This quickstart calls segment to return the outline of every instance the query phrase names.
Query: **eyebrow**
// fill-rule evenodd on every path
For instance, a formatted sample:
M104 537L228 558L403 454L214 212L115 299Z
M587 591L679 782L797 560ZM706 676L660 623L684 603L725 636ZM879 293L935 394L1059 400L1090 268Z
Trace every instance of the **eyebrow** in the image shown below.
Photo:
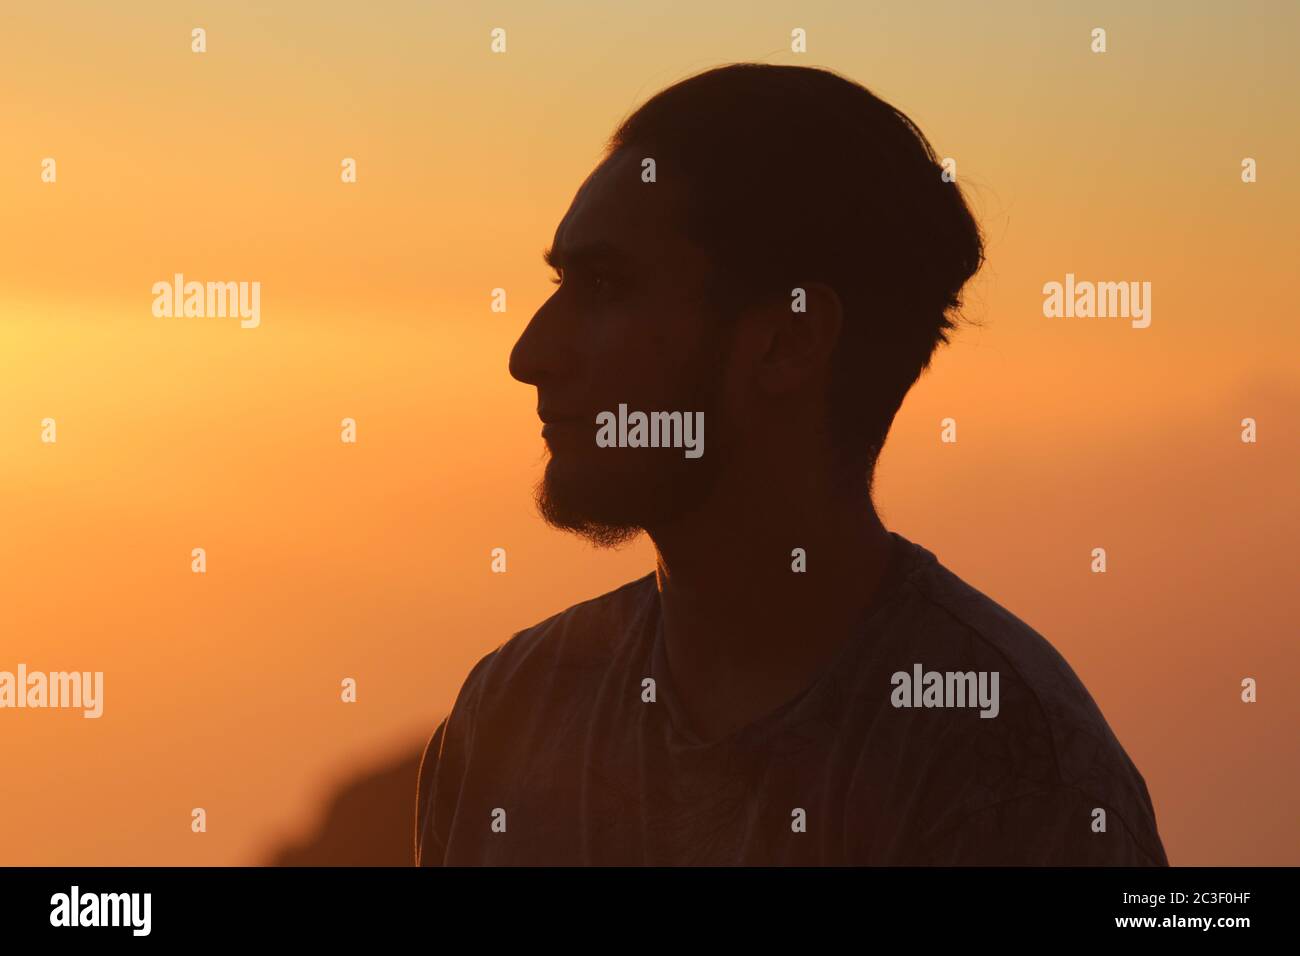
M632 264L632 258L606 240L597 240L580 246L566 249L555 249L548 247L542 251L543 261L552 268L558 270L564 267L574 267L602 262L627 266Z

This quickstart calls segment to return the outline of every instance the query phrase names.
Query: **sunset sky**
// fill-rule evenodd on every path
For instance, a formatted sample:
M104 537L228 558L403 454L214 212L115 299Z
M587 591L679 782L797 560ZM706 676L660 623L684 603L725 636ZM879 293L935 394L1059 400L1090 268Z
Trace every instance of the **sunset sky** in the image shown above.
M1297 538L1300 534L1296 294L1300 198L1296 3L1100 3L1076 10L1045 3L536 3L132 2L50 2L6 6L0 35L0 669L105 671L104 717L54 710L0 711L0 865L246 864L309 830L333 786L428 737L474 662L521 628L651 570L649 543L603 553L543 526L531 501L543 456L533 390L507 375L508 350L553 288L540 254L616 123L658 89L711 66L743 60L834 68L907 112L948 158L988 237L988 263L968 290L965 326L905 401L881 463L876 498L883 520L1045 635L1076 669L1146 780L1173 865L1300 863ZM261 282L261 326L250 330L230 318L154 318L151 286L173 277ZM1043 317L1043 284L1077 279L1151 282L1153 321ZM1092 548L1107 548L1109 573L1089 573ZM939 422L956 418L959 442L940 444ZM339 702L342 678L358 680L357 704ZM1241 703L1242 678L1258 680L1259 702ZM208 573L190 572L192 548L207 549ZM490 573L495 547L508 550L509 573ZM794 27L808 31L808 53L789 52ZM190 832L193 807L207 809L208 833ZM1107 29L1107 53L1090 52L1092 28ZM338 440L345 417L358 421L356 445ZM340 182L342 158L356 158L358 182ZM1244 417L1258 421L1258 443L1239 440ZM507 53L490 52L492 28L507 30ZM207 30L207 53L191 53L192 28ZM1243 158L1257 160L1258 182L1241 182ZM507 312L489 310L495 287L508 291ZM57 443L40 441L44 418L57 421ZM57 160L57 182L41 182L44 158Z

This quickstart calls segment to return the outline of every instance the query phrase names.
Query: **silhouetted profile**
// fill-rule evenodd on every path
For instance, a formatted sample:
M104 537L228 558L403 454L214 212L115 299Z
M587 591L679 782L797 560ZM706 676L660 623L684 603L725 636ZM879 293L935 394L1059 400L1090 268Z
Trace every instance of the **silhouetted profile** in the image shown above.
M658 93L622 124L563 219L546 254L561 284L530 321L509 358L512 376L535 386L549 457L537 499L546 521L607 546L647 533L657 550L656 571L523 630L477 662L425 751L418 780L415 850L418 864L1167 864L1145 784L1074 672L1042 636L940 564L933 553L881 525L870 498L873 468L900 403L951 329L961 290L983 260L981 234L955 183L946 180L930 144L905 116L858 85L826 70L739 63L705 72Z

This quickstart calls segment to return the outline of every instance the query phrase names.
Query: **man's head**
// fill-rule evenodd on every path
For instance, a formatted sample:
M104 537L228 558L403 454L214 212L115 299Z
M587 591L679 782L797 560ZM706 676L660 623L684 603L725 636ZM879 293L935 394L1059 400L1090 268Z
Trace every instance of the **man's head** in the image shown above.
M548 257L563 280L516 343L509 362L513 377L536 386L550 456L537 500L546 520L605 544L617 543L703 508L720 486L771 482L773 465L793 459L829 487L858 486L866 495L877 456L903 398L951 327L961 288L983 261L980 233L954 182L945 182L931 146L909 119L858 85L824 69L738 63L705 72L659 92L622 123L558 227ZM706 439L702 457L687 458L680 447L598 447L597 414L627 411L703 413Z

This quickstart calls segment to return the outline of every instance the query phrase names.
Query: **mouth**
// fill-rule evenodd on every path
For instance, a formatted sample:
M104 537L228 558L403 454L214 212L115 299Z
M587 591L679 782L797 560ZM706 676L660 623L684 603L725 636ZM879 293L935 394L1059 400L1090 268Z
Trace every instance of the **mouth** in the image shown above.
M541 432L543 437L547 437L555 434L562 429L567 429L577 425L581 424L581 420L575 418L571 419L554 419L544 420Z
M564 424L571 423L583 420L582 416L572 413L561 413L557 410L548 406L543 406L538 408L537 413L539 418L545 425L556 424Z
M582 434L582 430L576 427L581 425L586 421L585 417L581 417L574 415L561 414L550 408L542 408L537 411L542 423L541 436L548 444L554 446L557 442L568 444L576 437Z

